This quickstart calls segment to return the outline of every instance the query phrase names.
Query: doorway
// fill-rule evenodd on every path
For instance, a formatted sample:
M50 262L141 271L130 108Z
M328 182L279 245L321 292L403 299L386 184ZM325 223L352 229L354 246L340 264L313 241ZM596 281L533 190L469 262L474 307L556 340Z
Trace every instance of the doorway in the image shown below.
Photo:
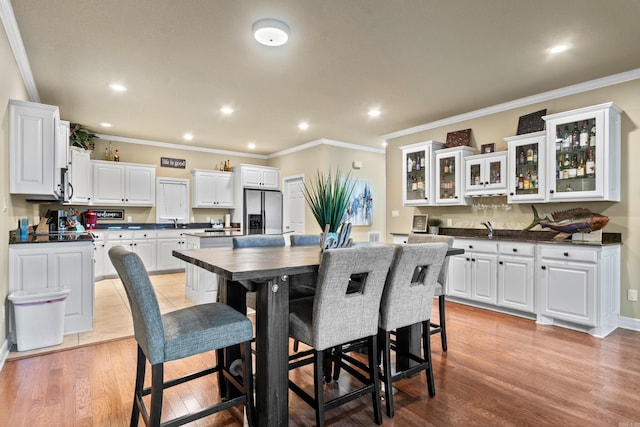
M284 207L283 212L283 232L305 233L305 209L304 186L304 174L283 178Z

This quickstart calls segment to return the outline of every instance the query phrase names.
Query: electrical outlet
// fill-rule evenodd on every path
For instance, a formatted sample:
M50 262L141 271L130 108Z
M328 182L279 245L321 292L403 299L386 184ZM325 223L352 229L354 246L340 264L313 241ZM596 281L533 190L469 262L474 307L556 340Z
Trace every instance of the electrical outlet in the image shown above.
M638 290L634 289L628 289L628 293L627 298L629 301L637 302L638 300Z
M393 210L391 211L392 217L398 217L400 216L399 211L400 210Z
M446 222L447 226L447 227L451 227L452 225L452 219L450 218L448 218Z

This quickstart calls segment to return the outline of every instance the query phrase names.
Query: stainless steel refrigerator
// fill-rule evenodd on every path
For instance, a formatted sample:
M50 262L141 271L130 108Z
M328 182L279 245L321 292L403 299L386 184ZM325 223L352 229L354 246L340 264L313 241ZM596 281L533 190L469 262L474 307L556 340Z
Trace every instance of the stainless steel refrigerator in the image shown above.
M280 191L250 189L244 189L244 228L243 232L246 234L282 234L282 221L283 197Z

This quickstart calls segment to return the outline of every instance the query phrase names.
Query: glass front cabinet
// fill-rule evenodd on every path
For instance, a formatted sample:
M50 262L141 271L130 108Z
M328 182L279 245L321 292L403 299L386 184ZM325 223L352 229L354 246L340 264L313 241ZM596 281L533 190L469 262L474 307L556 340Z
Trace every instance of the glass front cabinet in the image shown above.
M503 151L470 156L465 159L466 174L465 185L465 196L497 195L505 194L507 190L507 153Z
M401 147L403 154L403 204L406 206L420 206L435 205L433 196L434 186L434 151L444 147L443 143L435 141L428 141L407 146Z
M620 201L620 172L621 132L620 115L621 111L612 102L545 116L548 152L547 161L547 201L590 201L594 200Z
M546 135L545 130L506 138L505 139L508 145L508 164L509 176L507 180L508 189L507 194L508 203L527 203L544 202L546 195L545 157L546 149Z
M438 150L435 153L436 176L435 177L435 205L466 205L467 201L464 190L465 172L465 158L475 153L475 149L467 146L454 147Z

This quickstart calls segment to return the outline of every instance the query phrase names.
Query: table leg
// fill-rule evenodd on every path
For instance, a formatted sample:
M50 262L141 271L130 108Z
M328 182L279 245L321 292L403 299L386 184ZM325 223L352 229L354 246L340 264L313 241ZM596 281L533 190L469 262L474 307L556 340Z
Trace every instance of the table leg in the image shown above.
M420 323L398 329L396 332L396 344L399 350L396 356L396 367L397 371L403 371L417 364L417 363L402 355L402 351L409 351L413 354L419 355L422 353L421 344L421 324Z
M225 280L227 279L219 275L219 301L227 305L246 315L246 289L240 284L236 282ZM227 400L241 395L234 387L229 386L221 372L218 376L218 384L220 396L224 396ZM224 364L228 369L235 360L241 360L240 345L228 347L224 350Z

